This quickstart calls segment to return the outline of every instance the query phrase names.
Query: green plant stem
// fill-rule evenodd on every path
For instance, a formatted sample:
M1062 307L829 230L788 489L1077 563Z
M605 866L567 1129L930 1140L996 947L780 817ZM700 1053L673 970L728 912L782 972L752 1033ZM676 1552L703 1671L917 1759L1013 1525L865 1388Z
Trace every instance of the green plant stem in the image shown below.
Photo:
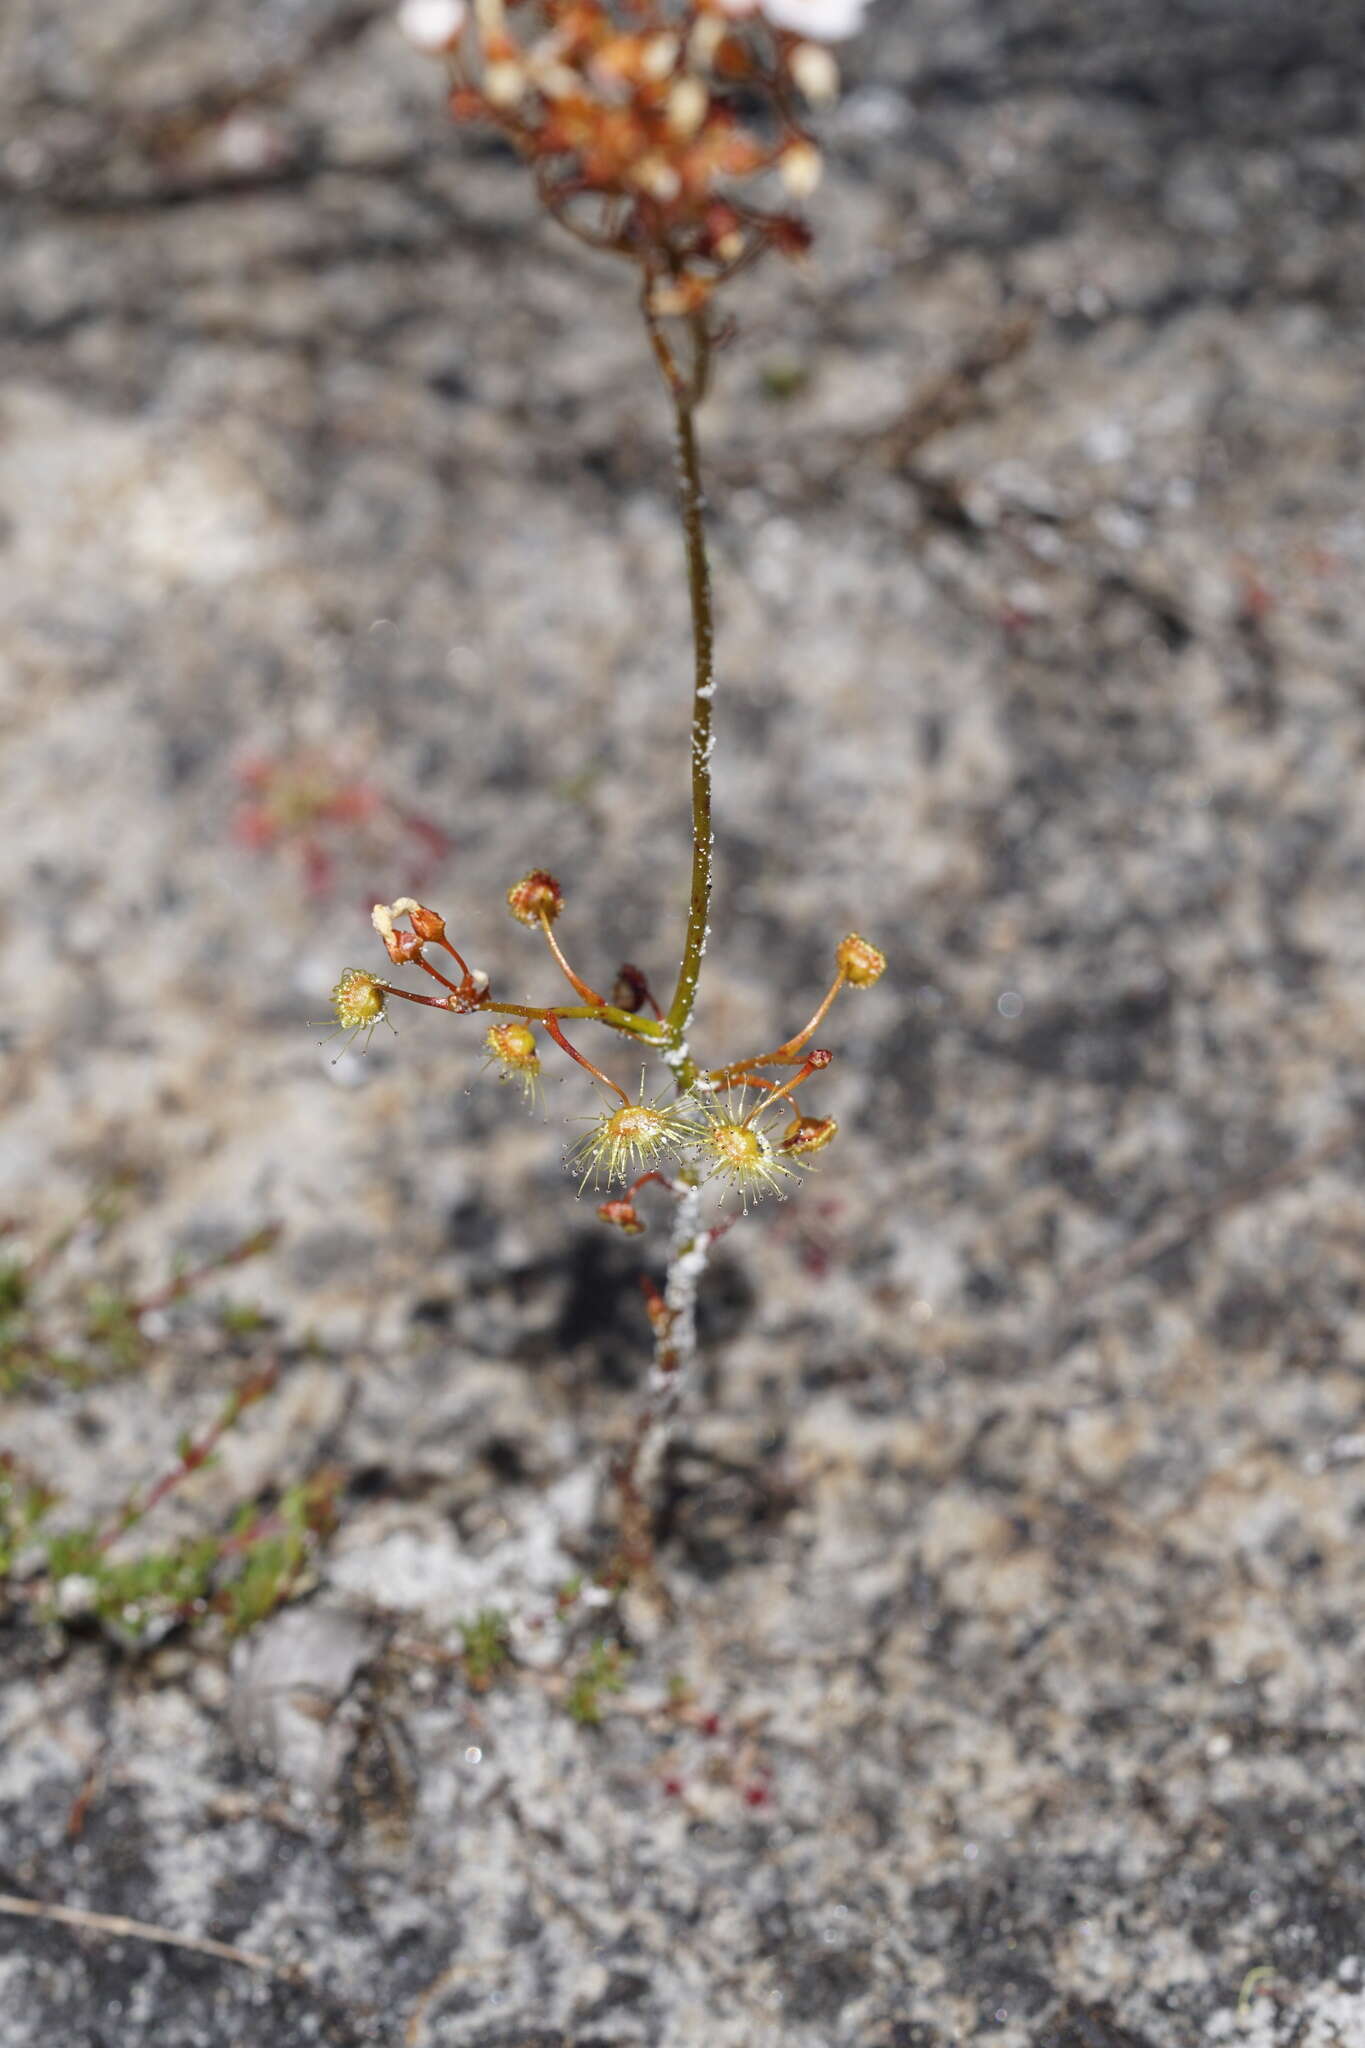
M647 316L650 339L674 403L679 504L684 540L694 643L694 675L691 729L692 865L688 916L683 953L675 990L663 1023L666 1042L675 1053L682 1049L692 1013L708 930L713 867L712 790L711 757L713 741L714 625L710 576L705 537L704 505L695 417L706 383L710 346L703 317L692 322L693 363L691 377L684 380L662 334ZM698 1072L695 1062L685 1058L674 1062L680 1086L690 1086Z
M658 1042L664 1037L664 1026L651 1019L644 1019L611 1005L543 1005L521 1004L490 999L477 1004L469 1014L496 1014L514 1016L544 1024L549 1018L588 1019L625 1033ZM442 999L422 995L387 982L378 984L389 995L414 1004L449 1012L449 1005Z
M622 1032L655 1040L662 1038L662 1028L651 1019L642 1019L611 1005L559 1005L541 1006L489 1000L479 1006L479 1015L485 1012L517 1016L528 1020L544 1022L551 1017L562 1019L590 1019Z

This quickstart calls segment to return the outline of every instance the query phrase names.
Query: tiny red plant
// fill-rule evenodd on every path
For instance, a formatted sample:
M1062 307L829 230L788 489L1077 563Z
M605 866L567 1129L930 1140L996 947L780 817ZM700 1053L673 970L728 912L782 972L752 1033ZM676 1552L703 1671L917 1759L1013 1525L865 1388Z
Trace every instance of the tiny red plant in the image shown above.
M319 900L333 893L343 876L361 867L370 874L401 872L408 888L423 888L452 850L450 839L433 820L396 803L370 776L340 748L293 744L274 751L252 753L239 762L236 771L240 795L232 820L233 838L250 851L290 858L298 865L307 895Z

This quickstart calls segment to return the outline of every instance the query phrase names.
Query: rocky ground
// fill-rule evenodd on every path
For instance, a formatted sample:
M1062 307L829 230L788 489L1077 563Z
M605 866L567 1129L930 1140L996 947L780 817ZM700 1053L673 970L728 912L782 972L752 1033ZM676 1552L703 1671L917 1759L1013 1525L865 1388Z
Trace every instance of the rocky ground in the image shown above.
M836 1012L825 1096L845 1130L819 1176L727 1237L707 1298L705 1370L669 1470L661 1562L673 1613L593 1605L600 1474L648 1350L635 1275L658 1245L608 1239L562 1172L563 1121L592 1109L588 1085L554 1083L541 1119L480 1071L477 1031L425 1015L336 1066L313 1028L341 966L376 962L364 905L418 882L510 994L551 985L500 894L532 862L559 872L585 972L631 957L665 977L685 901L685 613L664 416L620 278L535 225L517 168L443 123L433 78L368 0L12 0L0 23L5 248L0 328L0 711L5 792L0 1207L33 1246L118 1173L132 1186L118 1227L84 1226L61 1256L74 1284L112 1262L138 1288L278 1220L279 1247L221 1282L265 1324L211 1341L202 1301L167 1311L137 1372L86 1392L29 1383L7 1403L4 1444L88 1518L147 1483L265 1345L282 1384L161 1510L154 1534L207 1526L327 1463L341 1475L340 1522L297 1601L229 1651L208 1627L132 1652L75 1615L59 1633L16 1597L0 1630L0 1892L230 1944L246 1961L0 1911L2 2048L290 2048L310 2041L406 2048L1032 2048L1357 2048L1365 2041L1361 1029L1364 990L1364 19L1355 0L883 0L833 121L815 264L750 282L705 422L722 627L719 896L699 1030L727 1054L799 1023L852 925L886 945L895 973ZM505 1612L517 1663L479 1693L458 1658L462 1620ZM278 762L324 783L333 823L265 816ZM566 1711L602 1640L622 1651L596 1727Z

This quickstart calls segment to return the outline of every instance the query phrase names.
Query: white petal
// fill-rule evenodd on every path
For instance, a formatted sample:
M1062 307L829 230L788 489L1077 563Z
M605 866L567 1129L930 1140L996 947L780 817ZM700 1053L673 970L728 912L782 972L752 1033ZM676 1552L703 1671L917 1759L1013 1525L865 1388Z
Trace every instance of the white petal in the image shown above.
M399 29L415 47L427 53L438 54L450 48L463 28L466 16L465 0L402 0L397 16Z
M762 11L774 26L820 41L840 40L858 33L862 27L869 0L760 0Z

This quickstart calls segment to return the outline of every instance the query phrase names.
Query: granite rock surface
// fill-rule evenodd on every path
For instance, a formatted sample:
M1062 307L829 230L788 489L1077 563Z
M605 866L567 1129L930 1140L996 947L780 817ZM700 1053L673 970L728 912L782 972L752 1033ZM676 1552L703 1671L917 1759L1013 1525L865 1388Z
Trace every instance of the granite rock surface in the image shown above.
M835 1012L822 1101L844 1133L800 1191L726 1237L704 1303L704 1367L669 1464L660 1556L672 1611L593 1609L604 1466L648 1357L636 1276L659 1246L608 1239L560 1163L592 1091L555 1080L539 1116L481 1071L477 1030L425 1014L339 1063L314 1041L338 970L375 961L366 905L418 885L510 995L550 985L501 893L531 863L556 870L584 972L631 959L665 979L686 897L686 615L666 424L622 279L536 224L516 165L445 126L433 77L369 0L13 0L0 21L0 778L4 779L0 1211L37 1244L116 1172L135 1188L114 1241L79 1233L68 1256L147 1285L277 1219L280 1245L222 1285L258 1309L284 1377L157 1525L194 1528L327 1462L343 1473L341 1523L299 1600L230 1651L205 1629L135 1652L84 1625L54 1633L15 1602L0 1623L0 1892L224 1941L256 1964L0 1913L0 2048L607 2048L1194 2048L1358 2048L1365 2042L1363 1012L1365 19L1356 0L885 0L848 60L811 268L747 281L704 425L720 619L719 886L697 1034L726 1057L802 1021L848 928L884 944L895 971ZM242 1354L181 1304L139 1374L94 1390L16 1394L2 1440L88 1514L109 1512L216 1412ZM286 760L341 796L340 826L262 828L261 764ZM479 1693L458 1663L461 1622L506 1614L517 1664ZM625 1655L596 1727L567 1714L568 1686L604 1630Z

